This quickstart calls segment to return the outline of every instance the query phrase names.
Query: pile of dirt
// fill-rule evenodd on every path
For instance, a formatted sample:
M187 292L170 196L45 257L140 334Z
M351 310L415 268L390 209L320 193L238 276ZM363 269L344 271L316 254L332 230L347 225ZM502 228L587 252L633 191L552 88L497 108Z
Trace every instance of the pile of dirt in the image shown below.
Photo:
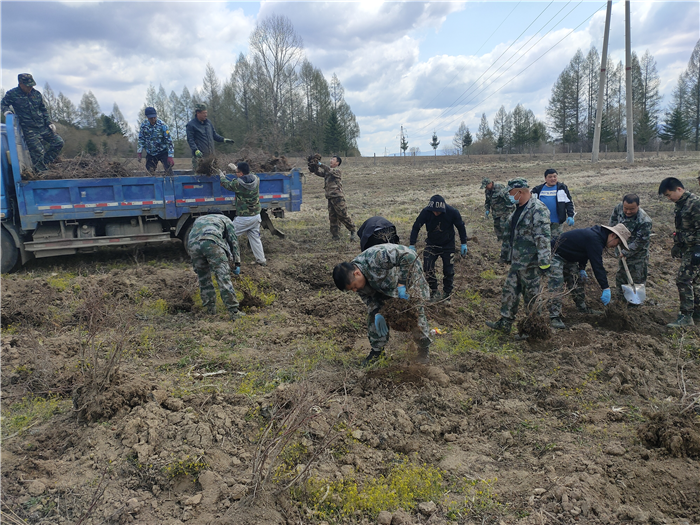
M684 414L662 411L655 413L644 413L649 420L638 429L638 436L646 446L653 448L665 448L669 454L675 457L700 457L700 425L692 419L697 415L690 409Z
M549 319L540 314L533 313L525 317L520 320L517 325L519 335L523 336L527 336L529 340L547 340L551 338L551 330L549 324Z
M105 155L81 155L72 159L64 159L59 162L55 162L50 165L46 171L40 172L25 171L22 175L25 180L50 180L69 179L130 177L134 174L128 170L125 165Z
M418 303L413 300L406 301L401 299L392 298L384 302L379 312L383 315L389 327L395 330L403 332L410 332L416 328L418 320L417 307Z
M73 404L80 420L91 422L110 419L126 407L127 412L133 407L144 404L152 398L151 392L154 388L151 384L138 377L130 377L126 375L116 373L107 384L102 384L101 380L89 381L75 388L73 392Z

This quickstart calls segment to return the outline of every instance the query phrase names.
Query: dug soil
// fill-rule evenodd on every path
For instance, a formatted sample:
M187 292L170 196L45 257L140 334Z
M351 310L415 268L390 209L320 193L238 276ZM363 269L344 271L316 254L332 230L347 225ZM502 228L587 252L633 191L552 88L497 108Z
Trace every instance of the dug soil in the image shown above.
M558 524L581 523L700 523L700 339L697 327L675 332L665 327L677 314L676 263L670 256L674 206L656 195L661 178L676 176L695 191L698 157L646 157L629 166L622 159L606 160L593 167L577 155L569 157L489 156L476 158L344 159L342 170L348 209L357 226L375 214L394 222L405 245L413 222L432 194L439 193L462 213L471 239L468 255L455 261L455 291L451 301L424 305L434 336L429 366L414 363L411 332L399 303L385 358L366 369L359 364L370 349L366 334L367 311L357 295L337 291L331 276L334 265L360 253L343 230L340 241L331 241L322 180L309 176L304 184L302 210L275 221L287 238L262 233L268 266L257 266L245 238L241 238L242 272L233 282L247 315L232 323L221 303L213 316L202 311L195 274L179 241L138 248L113 248L91 253L32 261L16 274L2 276L2 522L39 524L212 524L421 523ZM600 315L578 314L570 298L564 298L564 330L549 331L537 317L519 325L531 338L500 334L484 326L499 317L501 289L506 273L490 221L484 219L482 177L502 182L521 176L538 185L546 168L556 167L576 203L576 228L605 223L623 194L635 191L654 223L646 303L635 308L617 302ZM332 482L378 480L403 460L439 469L444 479L488 483L493 493L474 493L461 514L449 511L449 494L410 506L321 516L303 492L305 479L325 480L328 495ZM587 305L602 311L599 285L591 278L586 285ZM612 253L604 257L611 283L618 266ZM292 436L287 446L274 449L284 436ZM421 254L426 234L422 230L417 247ZM305 158L290 163L306 167Z

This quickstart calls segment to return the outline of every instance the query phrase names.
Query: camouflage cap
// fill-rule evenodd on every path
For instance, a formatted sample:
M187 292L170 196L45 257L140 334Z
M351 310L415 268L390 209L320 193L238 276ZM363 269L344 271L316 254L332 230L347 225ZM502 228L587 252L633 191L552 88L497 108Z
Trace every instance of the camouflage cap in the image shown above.
M28 73L23 73L18 75L18 83L30 87L36 86L36 82L34 80L32 75Z
M199 103L195 105L195 111L207 111L207 105L204 103Z
M507 184L509 190L521 188L529 188L529 186L527 180L523 178L515 178L510 180L509 180Z
M486 186L492 182L492 180L488 178L483 178L482 181L480 189L482 189L486 188Z

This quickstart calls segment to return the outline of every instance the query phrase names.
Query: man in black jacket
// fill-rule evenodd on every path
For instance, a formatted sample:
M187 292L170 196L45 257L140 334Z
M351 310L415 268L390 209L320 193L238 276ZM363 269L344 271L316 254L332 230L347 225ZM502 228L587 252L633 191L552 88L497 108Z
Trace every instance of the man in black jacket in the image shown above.
M535 187L532 191L532 195L546 204L550 212L550 226L551 236L553 240L562 234L563 228L562 226L565 221L570 226L574 225L575 208L568 189L566 185L558 181L558 175L556 169L548 169L544 171L545 183Z
M435 267L438 257L443 259L443 291L446 304L449 304L453 288L455 247L455 237L454 228L456 227L460 235L461 251L461 257L467 256L467 237L465 225L459 212L454 208L446 204L444 198L439 195L434 195L427 206L421 212L414 223L410 237L410 248L415 251L415 246L421 226L425 225L427 233L426 246L424 253L424 270L430 289L431 301L437 301L441 299L438 290L438 285L435 273Z
M585 268L589 260L597 281L603 291L600 299L605 306L610 302L611 294L602 257L603 251L607 248L613 248L621 242L626 250L630 232L622 223L611 227L598 225L588 228L571 230L560 235L559 239L552 239L554 256L552 260L548 286L553 295L550 304L551 327L556 328L566 328L561 319L562 299L564 292L564 282L571 292L578 310L585 313L595 313L585 304L585 292L583 284L588 278Z
M357 232L360 242L361 252L369 248L376 245L388 243L393 244L399 244L400 242L395 225L383 217L379 216L375 216L366 220L360 227Z
M208 112L206 104L200 103L195 106L195 117L186 124L186 138L193 155L192 160L193 170L196 171L198 159L213 156L215 151L214 142L233 143L232 139L225 138L216 132L212 123L208 119Z

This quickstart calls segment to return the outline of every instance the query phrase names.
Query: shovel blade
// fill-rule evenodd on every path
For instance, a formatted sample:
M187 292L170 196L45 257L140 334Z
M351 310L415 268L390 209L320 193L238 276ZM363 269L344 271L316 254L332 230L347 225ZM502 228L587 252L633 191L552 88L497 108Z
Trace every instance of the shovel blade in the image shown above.
M645 288L645 284L640 284L635 286L627 285L622 285L622 288L624 296L627 301L632 304L642 304L646 297Z

